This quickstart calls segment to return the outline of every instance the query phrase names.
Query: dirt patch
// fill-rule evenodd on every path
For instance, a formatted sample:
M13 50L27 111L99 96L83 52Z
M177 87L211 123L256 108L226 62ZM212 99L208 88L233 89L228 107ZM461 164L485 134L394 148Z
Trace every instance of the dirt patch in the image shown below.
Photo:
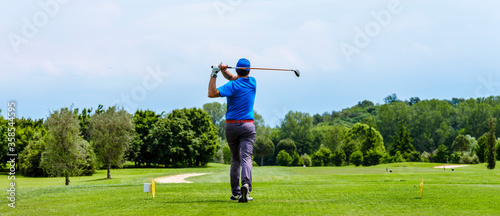
M171 176L167 176L158 178L155 179L155 183L193 183L193 182L185 180L187 178L191 177L205 175L209 173L187 173L185 174L180 174Z
M440 166L435 166L432 168L454 168L463 167L470 166L468 165L442 165Z

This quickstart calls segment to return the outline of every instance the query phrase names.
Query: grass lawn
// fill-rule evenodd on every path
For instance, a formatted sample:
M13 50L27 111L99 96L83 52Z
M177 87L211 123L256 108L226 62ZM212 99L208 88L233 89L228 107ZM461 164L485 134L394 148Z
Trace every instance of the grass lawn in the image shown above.
M252 196L255 200L246 204L228 201L230 196L229 165L211 164L203 168L169 169L160 168L136 169L131 168L111 170L112 180L106 179L106 170L100 170L91 177L78 177L70 178L70 186L64 186L64 178L28 178L17 175L17 194L16 209L7 208L7 199L3 197L0 202L0 215L234 215L393 215L397 214L412 215L500 215L500 169L490 170L486 169L484 164L445 170L431 168L443 164L419 163L382 164L372 167L255 167L253 173L254 182ZM156 184L156 198L152 199L143 192L143 183L149 182L153 178L181 173L200 173L202 172L211 174L189 178L194 184ZM0 187L5 197L9 181L4 172L0 177ZM424 179L424 196L420 198L419 186L421 177ZM392 173L386 172L386 168L393 169Z

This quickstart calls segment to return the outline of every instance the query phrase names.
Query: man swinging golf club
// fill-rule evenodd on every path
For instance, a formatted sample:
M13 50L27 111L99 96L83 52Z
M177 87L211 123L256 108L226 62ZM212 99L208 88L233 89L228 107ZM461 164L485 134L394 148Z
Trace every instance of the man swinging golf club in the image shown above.
M225 128L227 141L231 151L232 160L231 161L230 176L232 195L229 200L237 200L240 202L246 202L254 200L248 195L252 189L252 160L253 148L256 135L254 121L254 113L253 109L256 92L256 82L255 78L249 77L250 67L250 63L248 59L243 58L238 61L236 70L237 76L227 71L228 66L220 64L218 67L213 67L208 90L208 97L212 98L221 97L227 97L227 101L226 124ZM216 79L218 71L222 71L223 76L230 81L217 89L216 87ZM240 166L241 168L241 189L240 186Z

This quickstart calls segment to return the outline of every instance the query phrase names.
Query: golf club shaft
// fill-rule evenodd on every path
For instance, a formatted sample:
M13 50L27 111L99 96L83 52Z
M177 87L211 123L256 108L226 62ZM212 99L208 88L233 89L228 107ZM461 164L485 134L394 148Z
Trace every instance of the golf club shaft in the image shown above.
M237 67L227 67L230 69L243 69L258 70L267 70L282 71L293 71L295 70L289 69L282 69L266 68L253 68Z
M299 70L289 69L283 69L267 68L255 68L239 67L233 67L229 66L226 68L231 69L242 69L259 70L264 70L281 71L290 71L294 72L297 77L301 76L300 75L300 74ZM212 68L219 67L217 66L212 66Z

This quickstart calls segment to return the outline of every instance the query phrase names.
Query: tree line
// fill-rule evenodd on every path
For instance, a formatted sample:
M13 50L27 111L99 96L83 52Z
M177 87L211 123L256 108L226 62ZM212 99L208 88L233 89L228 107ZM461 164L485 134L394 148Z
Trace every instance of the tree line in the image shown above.
M500 160L500 146L494 135L500 133L500 125L494 123L500 116L500 97L474 98L469 99L455 98L448 100L421 100L417 97L413 97L408 100L399 100L396 94L386 96L384 104L375 104L369 100L362 101L352 107L341 110L312 115L303 112L293 111L288 112L276 127L265 126L261 116L256 113L257 138L254 148L254 155L259 165L310 165L335 165L343 165L352 164L351 159L361 165L374 165L380 163L385 163L409 161L416 161L466 163L480 163L489 161L494 164L495 159ZM212 116L212 122L219 128L219 137L223 138L223 115L226 105L215 102L202 106ZM217 155L229 156L229 148L225 146L224 139L221 139L222 148Z
M219 146L217 135L217 128L211 123L209 115L201 109L197 108L174 110L170 113L165 115L146 110L137 110L134 116L115 106L105 109L100 104L97 109L84 109L80 112L76 109L66 107L52 112L46 119L33 120L21 118L16 121L15 147L20 159L16 164L22 175L34 177L53 176L64 177L66 186L70 182L69 178L74 176L91 175L99 168L107 169L107 178L111 178L111 169L123 166L126 161L135 162L136 166L148 166L179 167L202 166L212 161ZM5 138L1 142L0 149L1 157L7 157L7 120L0 116L0 135ZM7 160L3 159L0 165L4 166Z
M385 98L385 104L377 104L364 100L352 107L341 110L312 115L297 111L291 111L285 115L278 125L273 127L267 125L260 114L254 112L257 135L254 147L255 165L310 166L341 166L350 164L368 166L385 163L412 161L464 163L488 163L489 168L495 168L495 161L500 159L500 145L495 135L500 132L500 125L495 123L500 115L500 97L442 100L421 100L416 97L403 101L394 94ZM109 179L111 169L121 167L127 161L133 162L135 167L180 167L203 166L209 162L229 163L231 159L229 148L225 140L225 104L214 102L205 104L202 108L178 109L168 113L159 113L149 110L137 110L133 115L115 106L105 109L101 104L95 109L82 109L64 108L54 111L45 119L16 119L16 149L19 156L18 170L25 176L64 176L68 185L70 176L91 175L99 168L107 169ZM5 163L7 152L7 120L0 116L0 136L4 137L0 142L1 163Z

